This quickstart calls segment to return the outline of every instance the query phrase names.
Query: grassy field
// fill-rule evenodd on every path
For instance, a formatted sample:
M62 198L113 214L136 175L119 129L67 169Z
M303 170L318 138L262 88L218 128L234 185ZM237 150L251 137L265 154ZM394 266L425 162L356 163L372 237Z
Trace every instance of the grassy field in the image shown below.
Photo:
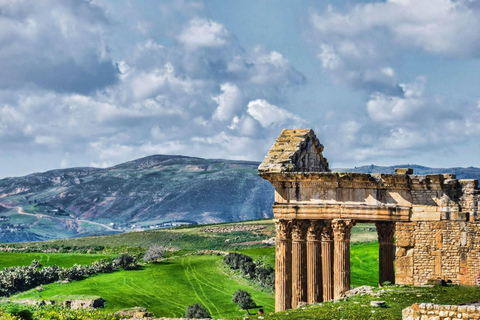
M201 256L191 255L158 264L148 265L140 270L133 270L97 275L82 281L78 281L65 284L52 284L44 286L45 290L41 292L33 290L18 295L13 298L52 299L64 300L67 296L100 296L108 301L108 305L104 311L109 312L137 306L145 307L156 315L172 317L184 316L186 305L200 303L206 306L215 318L232 317L245 314L245 311L239 311L236 305L231 302L232 296L236 290L241 289L251 292L254 300L268 311L274 311L274 299L272 294L261 291L248 284L246 280L234 277L225 268L222 261L222 256Z
M351 297L347 300L341 300L337 302L331 301L309 306L303 308L277 313L269 313L264 315L264 319L271 320L308 319L331 320L349 319L376 320L402 320L402 310L416 303L457 304L473 302L480 300L480 287L469 287L452 285L447 287L437 286L432 288L405 286L388 286L381 289L375 289L379 296L361 295ZM381 300L386 302L386 308L378 308L370 306L370 302ZM255 316L251 316L250 319L259 319Z
M181 250L176 252L173 259L157 264L149 264L138 270L131 270L93 276L85 280L62 284L57 283L44 286L44 291L33 290L19 294L13 298L47 299L62 300L72 297L100 296L108 301L107 312L139 306L144 307L158 316L183 317L187 305L195 303L204 304L215 318L229 318L244 315L246 311L239 311L236 305L230 301L235 290L242 289L251 292L254 300L268 312L274 311L274 295L240 276L229 271L222 261L222 256L200 255L185 255L186 253L205 249L211 249L242 252L265 265L275 267L275 247L267 247L260 241L275 236L273 220L269 219L242 223L187 227L167 230L156 230L144 232L136 232L106 236L59 240L36 243L13 244L19 248L40 246L45 249L48 245L81 246L101 245L106 247L105 252L140 252L154 244L162 245ZM371 242L376 238L375 225L359 225L352 230L351 256L352 270L351 277L353 286L366 285L376 286L378 281L378 242ZM0 267L30 264L31 260L37 259L44 265L56 264L68 268L74 264L88 264L94 261L109 256L100 254L46 253L12 253L0 252ZM213 232L202 232L207 227L220 227L237 226L244 225L263 226L264 228L255 231Z
M99 236L75 238L37 242L12 244L8 244L9 246L20 247L28 246L29 247L54 245L85 246L99 245L104 246L113 250L122 250L126 248L146 248L155 244L174 248L182 250L189 250L193 251L206 249L225 250L235 250L254 247L260 248L266 246L261 241L275 236L275 227L272 219L267 219L263 220L247 221L239 223L231 223L182 227L171 229L164 229L135 232L123 233L104 236ZM364 242L375 241L377 237L374 224L359 224L352 229L352 242ZM230 227L240 226L238 225L257 226L262 226L262 229L251 231L221 232L204 232L205 228Z
M39 261L43 266L57 265L61 267L71 267L75 264L85 265L90 264L95 261L109 257L116 256L114 255L92 254L73 254L51 253L14 253L2 252L0 255L0 270L6 267L29 265L34 259Z

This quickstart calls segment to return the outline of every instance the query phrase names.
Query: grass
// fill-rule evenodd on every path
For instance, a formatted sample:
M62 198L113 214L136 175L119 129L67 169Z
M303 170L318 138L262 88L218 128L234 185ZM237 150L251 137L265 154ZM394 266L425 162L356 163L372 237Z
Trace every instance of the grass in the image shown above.
M456 304L472 302L480 300L480 288L476 287L456 286L443 287L439 286L428 288L405 286L388 286L383 289L377 289L378 296L365 295L352 297L347 300L343 300L336 302L331 301L294 310L288 310L284 312L276 313L269 313L264 315L265 320L302 319L322 319L326 320L353 319L398 320L402 319L402 310L416 303ZM387 308L376 308L370 306L370 301L375 301L381 300L386 302ZM257 319L257 317L250 317L250 319Z
M220 227L240 225L266 225L264 229L248 232L231 232L227 233L201 232L207 227L211 225L206 225L168 229L154 230L116 234L105 236L95 236L38 242L10 244L7 245L17 247L41 245L43 246L52 245L87 246L96 245L100 245L111 248L136 247L147 248L152 245L159 245L186 250L200 250L204 249L231 250L235 248L235 243L239 243L249 241L254 241L266 239L275 235L273 220L267 219L237 223L217 224L213 227ZM225 241L229 238L229 242Z
M66 296L76 296L89 295L100 296L109 302L104 312L111 312L122 309L138 306L145 307L157 316L176 317L184 316L187 305L198 303L203 304L215 318L232 317L243 315L245 311L239 311L237 306L231 302L232 296L236 290L241 289L251 292L254 300L268 311L274 311L274 295L253 288L245 280L232 278L230 273L224 268L221 256L201 256L191 255L158 264L147 265L142 270L131 270L93 276L85 280L62 284L57 283L44 286L45 290L41 292L33 290L17 295L11 298L50 299L64 300Z
M49 253L16 253L2 252L0 255L0 270L6 267L29 265L33 259L37 260L44 266L50 266L55 264L61 267L71 267L75 264L86 265L98 260L114 256L114 255L91 254Z

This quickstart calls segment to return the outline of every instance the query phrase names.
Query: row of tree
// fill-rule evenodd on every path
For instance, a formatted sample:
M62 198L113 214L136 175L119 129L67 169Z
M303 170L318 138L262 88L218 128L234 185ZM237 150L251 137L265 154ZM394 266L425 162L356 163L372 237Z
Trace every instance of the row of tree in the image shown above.
M123 254L113 259L113 258L96 261L89 265L75 265L70 268L63 268L55 265L44 267L36 260L33 260L29 266L21 266L5 268L0 271L0 296L7 296L19 292L31 289L40 285L52 283L58 281L67 281L80 280L90 275L101 273L107 273L122 269L127 269L136 267L136 258L127 254Z
M224 258L224 262L232 269L236 270L240 270L243 275L250 278L258 283L262 286L269 289L274 290L275 284L275 272L273 268L269 267L262 266L255 263L252 258L246 255L239 253L228 253Z

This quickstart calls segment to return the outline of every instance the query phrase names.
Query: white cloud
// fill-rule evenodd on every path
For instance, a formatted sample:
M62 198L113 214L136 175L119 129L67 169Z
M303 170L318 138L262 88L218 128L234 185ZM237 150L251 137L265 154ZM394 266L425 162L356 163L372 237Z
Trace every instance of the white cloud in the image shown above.
M229 32L225 29L223 25L217 22L211 20L199 18L198 17L191 20L188 25L179 36L178 40L186 46L192 49L195 49L201 47L220 47L226 45L227 41L230 36Z
M132 24L136 44L124 47L106 35L113 28L123 28L121 19L109 17L116 8L92 7L99 12L89 19L99 19L106 22L89 26L78 17L58 22L58 31L66 48L49 50L37 45L38 55L32 54L32 61L50 54L52 61L66 59L65 50L71 50L76 56L69 59L83 66L82 60L94 52L97 61L109 61L109 51L117 60L118 76L114 82L95 87L95 91L65 90L53 86L33 86L20 82L17 87L0 90L0 145L14 154L28 148L32 155L46 150L58 156L56 163L62 166L91 164L102 167L156 153L179 154L218 158L261 159L284 125L303 123L300 118L290 111L277 107L267 101L281 102L284 88L303 83L303 77L281 53L258 47L245 50L232 35L218 22L202 18L190 18L165 31L164 35L172 41L161 42L151 34L152 26L142 23L142 33L138 33L137 24ZM64 37L72 36L81 47L81 34L93 33L85 44L87 48L80 48L76 53L74 44ZM36 37L36 41L49 40L49 35L36 33L32 24L31 37ZM28 47L31 41L20 37L16 40L18 45ZM54 7L46 3L42 15L48 17ZM36 72L28 62L24 67L27 72ZM248 105L248 101L264 106L269 110L263 110L258 106ZM41 21L34 13L27 11L27 15ZM64 6L75 6L75 2L66 1ZM58 12L68 11L61 5ZM109 25L108 20L114 20L116 24ZM82 74L73 74L83 80ZM23 32L27 33L27 27L22 27ZM0 51L0 63L4 61ZM111 50L102 50L103 45ZM26 6L16 6L27 10ZM179 31L171 35L173 29Z
M260 99L248 102L248 107L247 112L265 128L273 125L274 124L283 124L287 123L295 127L299 126L304 121L300 118L292 113L284 109L278 107L269 103L266 100Z
M359 4L341 12L330 7L324 13L312 15L312 23L319 49L319 56L323 68L329 71L335 81L357 88L365 90L370 93L379 91L383 93L401 95L401 88L398 87L396 75L392 64L403 49L420 49L427 53L455 57L480 57L480 7L469 1L460 1L442 0L436 1L426 0L392 1L382 2Z
M212 98L218 105L212 118L222 121L231 121L235 115L239 112L242 106L243 98L240 89L236 86L229 83L223 83L220 88L224 92L219 95Z

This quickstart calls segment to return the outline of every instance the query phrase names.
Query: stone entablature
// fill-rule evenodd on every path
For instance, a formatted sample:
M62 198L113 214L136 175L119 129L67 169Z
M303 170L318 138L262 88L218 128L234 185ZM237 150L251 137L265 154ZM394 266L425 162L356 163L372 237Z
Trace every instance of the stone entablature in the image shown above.
M389 281L406 284L421 284L432 278L439 278L461 284L473 285L480 271L480 230L479 201L480 193L477 180L457 180L454 174L414 175L411 169L399 169L393 174L336 173L329 170L328 163L322 154L323 148L311 129L285 129L259 167L259 175L272 183L275 189L275 198L273 210L277 225L276 260L276 310L279 311L295 307L301 302L317 302L339 298L350 289L350 230L355 223L376 222L380 246L379 257L380 269L379 282ZM395 276L393 248L395 228L397 246ZM323 240L318 241L318 232Z

